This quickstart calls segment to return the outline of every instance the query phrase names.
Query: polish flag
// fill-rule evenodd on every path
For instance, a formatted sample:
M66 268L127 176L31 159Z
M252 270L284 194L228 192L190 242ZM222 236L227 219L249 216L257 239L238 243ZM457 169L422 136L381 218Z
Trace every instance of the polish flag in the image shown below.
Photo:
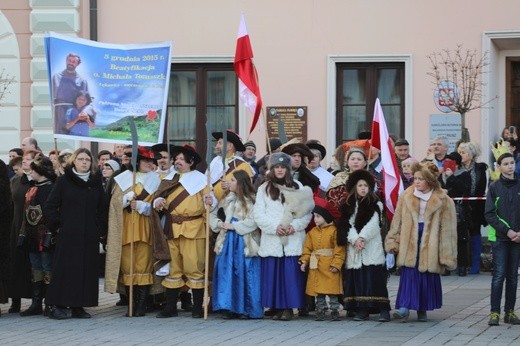
M403 185L396 158L394 149L392 145L379 99L376 99L371 134L371 145L381 150L381 156L383 167L383 176L384 202L388 219L391 221L395 211L399 194L403 191Z
M254 115L251 127L249 133L253 131L260 117L260 113L262 108L262 102L256 69L252 61L253 53L245 22L244 16L242 15L238 32L236 50L234 62L234 68L239 80L239 95L246 108Z

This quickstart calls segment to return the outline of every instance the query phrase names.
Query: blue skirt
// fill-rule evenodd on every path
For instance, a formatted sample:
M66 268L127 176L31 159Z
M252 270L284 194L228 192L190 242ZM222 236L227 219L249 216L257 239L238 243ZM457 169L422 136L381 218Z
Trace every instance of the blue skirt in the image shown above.
M399 288L397 293L396 304L397 309L404 307L412 310L425 311L430 311L436 309L441 308L442 304L442 294L441 279L439 274L426 272L424 273L419 272L418 267L419 260L417 259L415 268L405 267L400 267L400 277ZM419 222L419 233L418 238L420 244L424 224Z
M288 256L286 257L266 257L261 259L262 263L262 303L264 307L275 309L304 308L304 276L300 269L298 262L300 256Z
M221 254L216 256L213 275L212 305L214 311L224 310L254 318L263 318L263 309L260 292L261 286L260 282L261 266L261 262L259 257L245 257L244 252L244 243L243 236L237 234L233 231L227 231Z

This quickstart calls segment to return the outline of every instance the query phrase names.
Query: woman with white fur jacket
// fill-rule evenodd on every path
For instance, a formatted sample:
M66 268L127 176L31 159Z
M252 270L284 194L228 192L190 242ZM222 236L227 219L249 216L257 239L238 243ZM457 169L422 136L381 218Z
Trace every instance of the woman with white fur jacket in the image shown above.
M265 181L258 189L254 210L254 218L261 231L261 239L259 253L262 264L262 302L264 307L276 310L273 320L291 320L293 316L293 308L304 308L304 278L298 263L299 257L302 253L302 249L305 236L305 229L311 220L314 204L312 190L292 178L291 171L291 157L284 153L275 153L270 156L269 163L270 168Z

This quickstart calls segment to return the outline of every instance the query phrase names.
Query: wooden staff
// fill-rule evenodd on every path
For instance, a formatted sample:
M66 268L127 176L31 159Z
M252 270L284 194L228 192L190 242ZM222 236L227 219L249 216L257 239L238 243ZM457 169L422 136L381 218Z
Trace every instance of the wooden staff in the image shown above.
M210 206L206 204L206 216L205 239L205 263L204 286L204 296L203 300L204 316L204 320L207 320L208 315L209 287L208 289L209 273L209 237L210 233L209 230L209 226ZM211 155L211 131L209 121L208 119L206 123L207 141L207 150L206 155L207 171L206 173L207 177L207 181L208 191L211 191L210 169Z
M129 312L128 310L129 317L133 317L133 289L134 253L134 243L135 221L136 211L132 209L131 215L132 219L131 231L130 244L130 272L131 284L129 288ZM138 142L138 138L135 123L133 117L129 117L129 121L132 137L132 155L131 159L132 171L132 190L135 194L136 177L137 169Z

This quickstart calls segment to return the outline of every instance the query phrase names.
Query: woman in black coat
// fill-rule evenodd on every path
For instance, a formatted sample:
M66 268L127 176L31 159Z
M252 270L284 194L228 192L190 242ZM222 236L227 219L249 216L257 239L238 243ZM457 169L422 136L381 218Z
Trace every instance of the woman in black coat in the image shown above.
M29 257L29 250L28 243L19 237L24 217L25 196L32 184L30 176L30 165L34 158L37 152L32 150L28 150L23 153L22 160L22 166L23 174L20 176L15 176L11 181L11 190L13 206L13 215L10 239L10 267L8 287L9 291L9 295L12 299L12 303L8 313L16 313L20 312L21 304L21 298L32 298L31 264Z
M7 165L0 159L0 304L7 303L8 295L7 287L9 274L9 238L12 216L11 199L11 195L8 174Z
M99 226L102 222L103 210L103 189L100 177L93 173L93 156L87 148L81 148L76 150L70 159L71 165L65 169L65 174L59 177L48 199L44 209L44 214L47 219L51 229L58 230L57 242L54 255L53 270L53 275L46 299L48 303L55 306L50 316L54 319L79 318L88 318L92 317L82 307L98 306L98 293L99 289L98 276Z

